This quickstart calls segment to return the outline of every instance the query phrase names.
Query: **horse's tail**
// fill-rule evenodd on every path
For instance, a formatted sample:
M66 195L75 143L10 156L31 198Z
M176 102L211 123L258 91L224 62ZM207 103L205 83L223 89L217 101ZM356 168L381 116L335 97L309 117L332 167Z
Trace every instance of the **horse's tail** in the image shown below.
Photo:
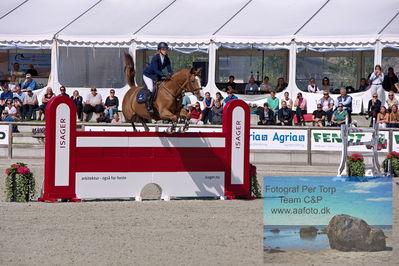
M130 87L135 86L135 75L134 64L133 59L131 55L127 53L125 53L125 64L124 71L126 80Z

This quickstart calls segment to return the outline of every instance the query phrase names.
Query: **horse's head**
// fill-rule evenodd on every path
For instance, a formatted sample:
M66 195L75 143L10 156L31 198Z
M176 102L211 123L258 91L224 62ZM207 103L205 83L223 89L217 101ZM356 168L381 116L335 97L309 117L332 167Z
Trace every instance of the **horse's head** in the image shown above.
M200 77L202 69L201 68L195 69L196 68L191 68L190 73L189 80L186 86L186 91L192 92L197 98L200 102L201 101L203 100L203 96L201 94L202 90L201 81Z

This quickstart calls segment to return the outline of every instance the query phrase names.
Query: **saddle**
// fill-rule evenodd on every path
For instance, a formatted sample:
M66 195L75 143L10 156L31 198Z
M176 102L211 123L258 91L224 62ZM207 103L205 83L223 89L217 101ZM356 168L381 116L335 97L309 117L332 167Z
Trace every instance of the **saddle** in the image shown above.
M160 82L156 82L154 85L152 94L150 94L150 92L145 84L144 85L140 90L137 95L136 99L137 103L146 103L147 101L147 97L151 96L153 102L154 101L155 101L157 97Z

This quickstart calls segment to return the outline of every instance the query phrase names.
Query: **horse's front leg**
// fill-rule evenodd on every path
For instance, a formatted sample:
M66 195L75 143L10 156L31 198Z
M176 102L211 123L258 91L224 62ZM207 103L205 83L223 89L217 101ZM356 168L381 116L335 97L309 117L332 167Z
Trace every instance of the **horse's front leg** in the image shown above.
M168 119L172 121L172 126L169 128L168 128L167 132L171 133L176 131L177 124L178 118L176 115L168 111L167 111L162 114L162 119Z
M149 126L148 128L146 121L145 123L145 119L141 118L140 119L142 124L146 132L149 132Z

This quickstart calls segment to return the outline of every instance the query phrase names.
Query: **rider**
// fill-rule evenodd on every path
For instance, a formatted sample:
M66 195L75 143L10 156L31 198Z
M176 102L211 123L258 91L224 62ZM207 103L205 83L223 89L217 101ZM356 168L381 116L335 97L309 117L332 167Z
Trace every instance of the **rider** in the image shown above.
M164 42L160 42L158 45L158 53L152 57L150 65L145 68L143 72L143 79L147 87L150 92L147 96L146 106L149 113L152 114L154 113L152 101L152 95L154 82L159 81L162 79L170 79L172 73L171 62L168 56L168 45ZM165 68L167 68L168 74L165 75L162 71Z

